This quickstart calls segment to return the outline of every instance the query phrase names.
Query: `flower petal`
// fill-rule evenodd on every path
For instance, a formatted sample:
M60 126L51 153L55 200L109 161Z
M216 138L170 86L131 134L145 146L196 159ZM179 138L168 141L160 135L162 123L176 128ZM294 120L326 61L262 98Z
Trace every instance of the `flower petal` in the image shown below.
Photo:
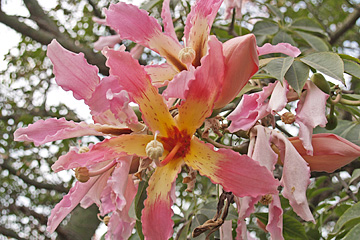
M284 80L282 84L280 81L276 81L276 85L274 89L273 90L270 100L269 99L269 104L267 108L267 111L272 113L274 115L278 112L284 109L288 101L287 98L287 94L289 90L288 87L289 86L286 80Z
M14 134L14 141L29 141L33 142L37 146L48 142L65 139L76 137L91 135L97 136L114 135L126 134L131 133L131 130L127 128L121 128L108 125L92 124L88 124L84 122L76 123L72 121L68 121L64 118L57 119L53 118L51 118L44 120L40 120L32 124L25 128L21 128L16 130Z
M196 70L192 67L191 66L190 70L185 70L176 75L173 79L169 82L167 87L162 94L167 101L170 98L179 98L185 100L186 98L185 94L189 91L189 83L193 80L195 80L194 70Z
M325 133L320 134L315 134L312 136L313 156L307 154L299 138L300 137L289 138L290 141L302 157L307 161L310 166L311 171L321 171L332 172L341 167L360 157L360 147L345 139L333 134Z
M274 142L276 146L280 149L280 153L281 159L283 163L283 172L281 180L281 185L284 187L282 193L285 198L289 199L290 204L295 212L303 219L307 221L313 221L314 223L314 218L309 208L306 196L307 185L308 186L310 182L310 169L305 161L296 150L287 138L282 134L276 131L272 131L272 135L274 136Z
M218 41L215 36L211 36L209 42L209 51L207 55L201 59L201 66L196 68L195 73L195 80L189 81L188 88L184 90L185 102L182 102L179 111L177 122L179 126L179 131L184 130L191 135L195 132L197 128L201 126L206 117L210 116L212 112L213 106L222 85L223 73L224 70L222 49L221 42Z
M165 240L169 239L172 235L173 231L173 222L171 218L173 211L171 210L172 202L170 195L171 189L174 182L180 170L183 163L182 159L174 159L162 167L157 167L155 171L151 177L149 181L149 186L147 189L147 198L144 203L144 207L141 218L145 239L152 239Z
M105 11L107 24L118 32L122 39L128 39L151 49L155 51L165 58L180 71L186 69L186 66L178 58L178 54L182 48L177 39L163 33L160 25L154 17L148 15L148 14L145 10L141 10L137 7L133 5L121 2L116 4L111 4L108 10Z
M96 86L100 81L98 74L99 70L96 66L89 65L86 61L83 53L76 54L69 51L64 48L54 39L48 46L47 55L50 59L54 66L54 70L55 80L59 86L60 86L66 91L72 90L75 98L79 100L84 99L86 103L91 96Z
M47 227L47 231L51 233L55 231L55 230L61 222L79 203L96 182L98 177L94 177L89 180L89 181L85 183L77 182L75 184L70 190L68 194L64 196L62 200L52 209L50 217L48 219Z
M274 194L276 195L272 195L273 199L271 203L269 205L269 217L268 223L265 230L269 231L270 235L271 235L271 239L282 240L284 239L282 232L283 228L283 211L281 205L280 199L278 194Z
M288 43L279 43L276 45L272 45L268 43L267 43L262 46L263 47L258 47L259 56L272 53L282 53L292 57L296 57L300 55L301 53L301 51L296 47L295 47Z
M109 89L106 94L107 99L110 101L110 109L111 111L120 122L125 122L129 124L135 124L139 121L134 111L129 104L130 102L130 98L128 94L125 90L123 90L118 93L114 93Z
M296 110L296 122L300 125L299 136L300 140L302 140L304 147L307 151L308 155L312 155L313 149L311 142L312 135L313 129L317 126L325 127L327 121L325 113L326 101L329 95L325 93L321 90L311 81L307 81L305 86L306 92L302 93L301 97Z
M144 67L144 68L147 73L151 78L152 84L157 87L165 86L167 83L167 81L171 81L178 72L177 70L173 68L173 66L167 63L163 63L165 64L157 65L148 65Z
M227 41L223 44L223 48L225 59L225 73L223 85L221 93L215 104L215 108L221 108L234 99L239 92L244 87L251 77L253 75L257 72L259 63L258 59L256 41L255 36L251 34L246 35L234 38Z
M122 135L117 137L105 140L95 145L91 146L89 151L85 153L79 153L76 151L71 151L64 155L59 158L52 166L52 170L56 172L68 169L71 169L79 167L85 167L101 162L127 155L137 155L143 157L147 156L145 151L146 145L155 138L150 135Z
M186 47L190 47L194 49L196 54L193 64L196 67L200 65L200 61L202 57L206 55L207 49L207 42L211 27L222 2L222 0L198 0L191 8L191 12L188 14L185 26L184 33L184 39Z
M241 155L231 150L225 149L220 149L215 152L213 145L204 143L194 137L191 141L189 153L185 157L185 162L194 169L199 171L200 174L209 177L213 183L222 185L225 191L231 191L238 197L250 196L254 197L271 193L277 193L278 180L274 179L270 171L252 159L245 155Z
M119 52L109 49L104 52L108 59L106 63L110 68L110 74L116 76L121 79L121 83L126 91L128 91L139 106L142 113L142 118L152 132L159 131L162 136L167 136L168 132L171 132L172 127L175 126L175 122L168 109L163 99L155 87L151 85L150 77L146 73L144 70L136 60L132 58L130 54L126 52Z
M161 17L163 21L164 28L164 32L175 39L177 39L177 37L174 28L173 21L171 16L170 7L170 0L164 0L163 3L162 8Z
M236 229L237 237L236 235L236 240L242 240L247 239L247 237L248 231L247 231L245 218L249 217L252 212L254 212L255 208L254 207L256 203L260 200L261 196L254 198L245 196L247 197L240 198L235 196L234 200L237 206L238 215L238 219L237 223L238 225Z
M109 36L100 36L98 40L94 43L94 49L100 51L105 47L108 47L113 48L116 44L121 43L120 35L113 35Z

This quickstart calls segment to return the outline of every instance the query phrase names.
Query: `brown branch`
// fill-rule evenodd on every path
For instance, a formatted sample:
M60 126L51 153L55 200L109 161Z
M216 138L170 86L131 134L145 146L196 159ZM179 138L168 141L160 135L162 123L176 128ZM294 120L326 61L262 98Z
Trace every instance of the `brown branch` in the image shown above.
M6 236L10 238L14 238L20 240L26 240L25 238L21 238L16 232L10 229L4 227L0 225L0 234Z
M339 39L342 35L353 27L356 23L357 19L359 19L360 17L360 5L356 5L358 6L355 9L354 7L354 12L350 13L343 22L337 29L336 31L330 34L330 38L329 43L332 45L339 40Z
M95 4L92 0L88 0L88 3L92 6L94 15L99 18L103 18L101 11L99 10L96 4L96 2Z
M351 190L348 185L341 177L339 173L334 173L335 176L344 188L349 197L355 202L358 202L358 200L354 193Z
M45 189L49 190L53 190L57 191L61 193L67 193L68 191L69 190L61 185L59 185L44 183L33 180L29 178L25 175L19 172L9 164L8 163L9 160L4 160L4 162L0 164L0 167L4 169L7 169L9 172L10 173L17 176L18 177L26 183L34 186L37 188Z

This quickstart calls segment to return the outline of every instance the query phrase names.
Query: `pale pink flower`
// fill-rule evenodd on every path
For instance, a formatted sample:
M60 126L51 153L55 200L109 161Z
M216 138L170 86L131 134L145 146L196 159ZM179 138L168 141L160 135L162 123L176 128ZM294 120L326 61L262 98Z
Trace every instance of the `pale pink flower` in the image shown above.
M225 10L225 19L231 19L233 12L234 10L235 12L235 17L236 19L240 19L242 16L241 9L242 11L242 5L248 0L226 0L224 1L226 9Z

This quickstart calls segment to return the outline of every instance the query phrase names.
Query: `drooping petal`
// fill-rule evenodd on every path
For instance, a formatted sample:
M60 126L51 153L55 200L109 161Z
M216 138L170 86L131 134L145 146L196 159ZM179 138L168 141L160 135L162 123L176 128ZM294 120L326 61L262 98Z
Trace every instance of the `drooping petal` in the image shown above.
M68 169L71 169L79 167L85 167L101 162L127 155L137 155L143 157L147 156L145 151L146 145L155 138L150 135L122 135L117 137L105 140L90 147L89 151L85 153L79 153L75 151L71 151L64 155L59 158L52 166L52 170L56 172Z
M55 80L59 86L60 86L66 91L72 90L75 98L79 100L84 99L86 103L91 96L95 88L100 81L98 74L99 70L96 66L89 65L86 61L83 53L76 54L69 51L64 48L54 39L48 46L47 55L50 59L54 66L54 70Z
M276 85L274 89L273 90L271 97L269 101L269 104L267 108L267 111L272 113L273 115L280 111L284 109L287 103L287 94L289 90L288 87L289 86L286 80L285 81L284 79L283 84L279 81L276 82Z
M77 182L75 184L70 190L68 194L64 196L62 200L52 209L50 217L48 219L47 227L47 231L51 233L54 232L57 227L61 222L79 203L82 199L93 186L96 182L98 177L94 177L85 183Z
M269 212L268 223L265 230L269 231L270 235L271 235L271 239L276 240L283 240L284 238L282 233L283 227L283 211L281 205L280 199L278 194L274 194L273 196L272 194L273 199L271 203L269 205Z
M114 93L109 89L106 94L106 96L110 103L110 109L111 111L120 122L125 122L129 124L134 124L138 122L138 119L134 111L129 104L130 102L130 98L128 94L125 90L123 90L118 93Z
M224 70L222 48L221 42L218 41L215 36L211 36L209 42L209 51L207 55L201 59L201 66L196 68L195 73L195 79L188 82L188 90L184 89L185 91L184 96L186 100L180 105L177 121L180 131L184 130L191 135L195 132L197 128L201 126L206 117L210 116L212 112L213 106L222 85L223 73Z
M164 32L171 36L175 39L177 39L176 33L175 32L173 23L170 10L170 0L164 0L163 3L162 8L161 17L163 21L164 28Z
M154 17L149 16L145 10L141 10L137 7L133 5L120 2L116 4L111 4L108 10L105 11L107 24L118 32L122 39L128 39L151 49L155 51L165 58L180 71L186 69L186 66L178 58L178 54L182 47L178 41L165 33L163 33L160 25Z
M114 211L111 216L108 225L108 230L105 236L105 240L115 240L113 239L122 240L128 240L131 235L136 221L128 216L127 212L121 211Z
M223 240L232 239L232 221L230 220L225 220L222 226L221 225L219 232L220 230L220 239Z
M151 177L149 181L149 186L147 189L147 198L144 203L144 207L141 218L145 239L152 239L165 240L169 239L172 235L173 231L173 222L171 218L173 211L171 210L172 202L170 195L170 193L173 183L179 172L184 161L180 159L174 159L162 167L157 167L154 173Z
M325 127L327 121L325 113L326 101L329 95L325 93L321 90L311 81L307 81L305 86L306 92L302 93L301 97L296 110L296 121L300 127L299 132L299 136L300 140L302 140L304 147L307 151L308 156L313 154L313 148L311 144L311 141L313 129L317 126Z
M14 141L29 141L33 142L37 146L48 142L65 139L76 137L91 135L98 136L113 135L127 134L131 133L131 130L127 128L121 128L108 125L92 124L88 124L84 122L76 123L72 121L68 121L64 118L57 119L53 118L51 118L44 120L40 120L24 128L17 129L14 134Z
M186 47L190 47L195 50L196 54L192 64L196 67L200 65L200 59L206 55L207 49L207 42L211 27L222 2L222 0L199 0L191 7L191 11L187 17L186 23L184 31L184 39Z
M246 35L234 38L227 41L223 44L223 48L225 59L225 72L223 85L221 93L215 104L215 108L220 108L224 106L228 103L233 100L240 91L246 84L251 77L253 75L257 72L259 63L258 59L256 41L255 36L251 34Z
M259 56L272 53L282 53L292 57L296 57L300 55L301 53L301 51L296 47L295 47L288 43L279 43L276 45L272 45L268 43L267 43L262 46L263 47L258 47L257 49L259 53Z
M144 67L145 70L150 77L153 85L157 87L165 86L169 80L170 82L178 72L177 70L173 68L173 66L167 63L163 63L165 64L157 65L148 65Z
M276 146L280 149L280 153L281 159L283 163L283 172L281 180L281 185L284 187L282 193L285 198L289 199L290 204L295 212L303 219L307 221L315 221L309 208L306 196L307 185L308 186L310 182L310 169L308 165L304 159L303 159L290 142L284 135L276 131L272 131L272 135L274 136L274 142Z
M255 209L254 207L256 203L260 200L261 196L254 198L245 196L247 197L240 198L235 196L234 200L235 200L236 205L237 205L238 219L237 223L238 225L236 229L237 234L236 236L236 240L242 240L247 239L247 237L248 231L247 231L245 218L249 217L251 213L253 213Z
M105 47L109 47L112 48L117 44L121 42L120 35L113 35L109 36L100 36L98 40L94 43L94 49L100 51Z
M334 134L323 133L321 134L315 134L312 136L313 156L307 154L299 138L300 137L289 138L289 140L293 145L302 157L307 161L310 166L311 171L321 171L332 172L341 167L360 157L360 147L341 137Z
M238 197L250 196L254 197L271 193L277 193L278 180L275 180L269 170L262 166L257 162L245 155L241 155L231 150L225 149L220 149L215 152L213 145L204 143L196 138L192 138L190 146L190 150L185 157L185 162L194 169L199 171L200 174L209 177L213 183L222 185L225 191L231 191Z
M194 69L195 68L191 67L190 70L186 70L181 72L178 74L169 82L167 87L162 94L167 101L170 98L179 98L185 100L186 98L185 94L188 92L189 88L189 83L193 80L195 80Z
M229 128L228 128L230 132L235 132L241 129L246 131L250 129L258 120L266 116L269 112L267 111L268 103L267 99L271 94L275 86L274 82L266 87L265 86L261 92L259 92L247 95L244 95L242 99L238 105L235 109L227 118L232 121Z
M162 136L167 136L168 132L170 132L173 126L175 126L175 122L168 110L163 98L158 93L157 88L151 85L150 77L146 73L144 70L136 60L132 58L130 54L126 52L117 52L109 49L104 52L108 59L106 63L110 68L110 74L118 77L123 85L125 90L129 92L139 107L142 113L142 118L152 132L159 131Z
M133 58L138 60L140 59L142 54L144 51L144 46L140 45L141 44L136 44L132 49L131 47L130 53Z

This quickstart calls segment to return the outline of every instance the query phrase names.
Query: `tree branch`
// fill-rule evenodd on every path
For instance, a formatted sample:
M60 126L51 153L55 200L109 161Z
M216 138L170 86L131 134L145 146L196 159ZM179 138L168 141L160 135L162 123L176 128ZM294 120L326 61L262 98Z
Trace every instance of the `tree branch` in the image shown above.
M358 6L354 8L354 12L350 13L341 25L341 26L338 27L336 31L330 34L330 39L329 43L332 45L346 32L352 28L356 23L357 19L359 19L360 17L360 5L358 5Z
M39 182L31 179L29 178L25 175L20 173L7 162L10 160L4 160L0 165L3 169L7 169L9 172L10 173L18 177L23 180L27 184L35 186L36 188L40 188L49 190L53 190L57 191L61 193L67 193L68 191L69 190L61 185L57 185Z
M4 227L0 225L0 234L6 236L10 238L14 238L20 240L27 240L23 238L22 238L19 236L18 235L16 232L10 229Z

